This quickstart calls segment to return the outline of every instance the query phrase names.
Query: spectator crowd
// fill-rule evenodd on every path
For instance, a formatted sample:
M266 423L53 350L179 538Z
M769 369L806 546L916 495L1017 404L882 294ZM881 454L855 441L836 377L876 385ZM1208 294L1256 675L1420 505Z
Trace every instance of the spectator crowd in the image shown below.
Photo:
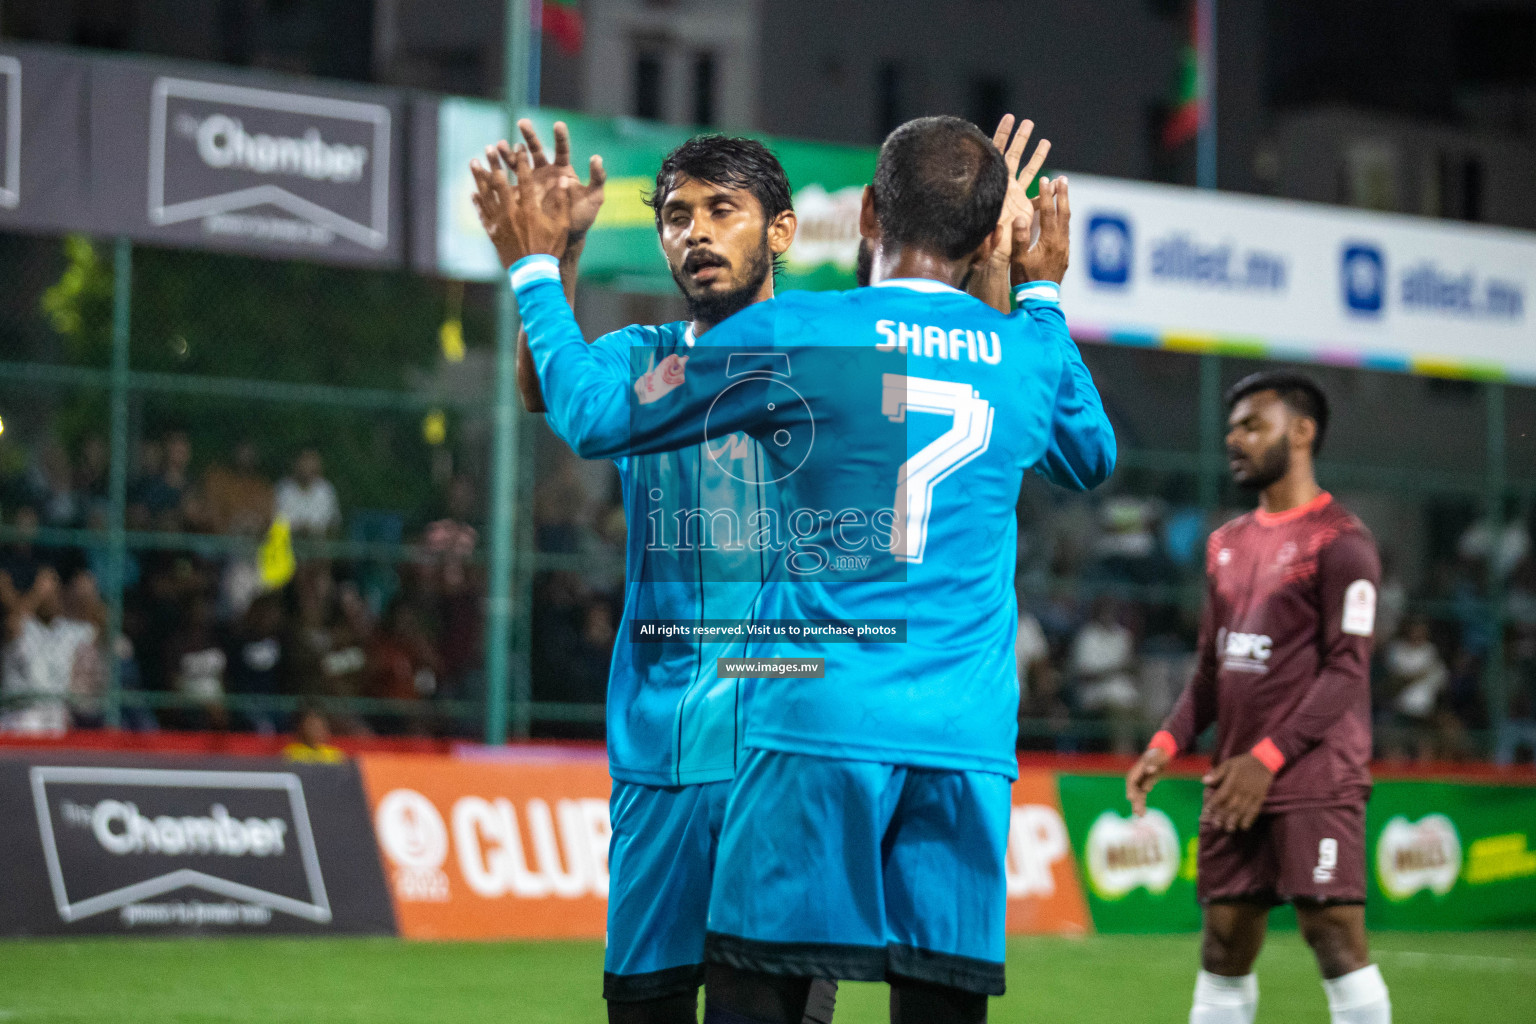
M317 448L293 452L287 473L274 481L253 440L199 467L189 434L174 430L139 444L127 490L125 522L132 538L126 556L121 637L112 645L101 585L110 578L108 448L100 437L87 438L73 453L51 442L0 469L0 525L10 528L0 546L0 609L4 616L3 669L0 673L0 731L52 732L101 724L106 683L115 660L124 693L124 724L131 728L287 730L322 708L328 728L342 734L435 734L453 731L454 723L435 709L441 700L478 696L484 581L473 483L464 475L445 479L436 508L426 510L400 557L335 558L323 541L402 539L410 513L358 509L349 522ZM274 543L291 553L286 570L261 564Z
M1199 603L1203 596L1204 540L1210 529L1243 510L1230 508L1208 518L1197 508L1122 494L1099 499L1057 498L1032 503L1028 490L1021 505L1018 584L1020 613L1016 655L1021 685L1020 744L1024 749L1133 753L1154 732L1194 670ZM1372 676L1376 755L1391 760L1461 760L1489 752L1503 762L1536 757L1536 560L1532 556L1530 509L1510 504L1501 520L1476 519L1443 537L1429 537L1430 561L1411 585L1393 556L1390 536L1378 535L1384 562ZM1504 724L1496 732L1487 668L1494 658L1503 659ZM1503 623L1491 614L1488 595L1493 586L1507 597Z
M481 699L485 585L478 494L469 476L444 474L434 507L419 512L348 508L314 447L289 453L280 479L255 440L201 462L188 433L174 430L138 444L127 494L128 548L121 638L112 644L101 587L109 572L108 447L91 437L71 451L50 442L0 467L0 603L4 614L0 730L53 731L101 724L106 683L115 660L125 693L126 727L289 731L299 724L338 734L476 734L478 711L447 715L448 702ZM1027 487L1020 503L1017 660L1021 684L1020 747L1037 750L1134 752L1166 714L1193 670L1206 534L1241 508L1209 513L1191 505L1122 492L1080 498ZM1384 560L1373 682L1378 755L1411 760L1460 759L1490 750L1505 760L1536 755L1536 565L1530 537L1530 507L1509 506L1501 517L1462 522L1426 545L1431 557L1410 576L1395 561L1390 536L1379 536ZM538 473L532 503L534 542L546 563L533 578L531 696L550 710L539 727L545 735L601 737L600 711L622 603L623 513L612 468L551 449ZM1507 725L1496 736L1485 680L1490 658L1503 658ZM276 577L262 557L274 523L287 524L297 557ZM319 540L399 542L398 555L338 558ZM1503 623L1490 616L1487 595L1495 585L1507 598ZM220 539L216 544L164 543L164 534Z

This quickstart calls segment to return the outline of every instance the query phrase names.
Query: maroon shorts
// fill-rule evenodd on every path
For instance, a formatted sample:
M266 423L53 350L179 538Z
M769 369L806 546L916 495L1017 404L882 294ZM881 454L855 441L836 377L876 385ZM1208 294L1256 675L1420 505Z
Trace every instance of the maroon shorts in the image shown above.
M1330 903L1364 903L1366 895L1365 812L1364 805L1340 807L1308 808L1262 814L1249 830L1229 833L1201 824L1199 835L1197 893L1201 903L1246 901L1280 904L1297 900Z

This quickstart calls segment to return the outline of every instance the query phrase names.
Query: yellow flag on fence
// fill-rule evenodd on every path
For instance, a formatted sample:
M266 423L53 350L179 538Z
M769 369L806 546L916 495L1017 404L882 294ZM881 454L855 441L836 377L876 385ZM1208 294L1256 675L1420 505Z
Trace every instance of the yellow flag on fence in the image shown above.
M292 579L296 571L296 560L292 544L291 523L284 517L277 517L273 521L258 550L257 557L258 570L263 584L270 590L280 589Z

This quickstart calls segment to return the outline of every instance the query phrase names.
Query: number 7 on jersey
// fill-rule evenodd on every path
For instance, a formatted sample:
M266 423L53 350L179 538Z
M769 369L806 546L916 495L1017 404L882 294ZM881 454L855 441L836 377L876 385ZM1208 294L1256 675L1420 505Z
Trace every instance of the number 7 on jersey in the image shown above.
M968 384L894 374L883 374L882 413L894 423L905 422L908 412L928 413L953 417L950 428L907 460L898 471L895 506L899 518L891 540L891 550L899 561L921 563L924 557L935 485L988 449L994 410Z

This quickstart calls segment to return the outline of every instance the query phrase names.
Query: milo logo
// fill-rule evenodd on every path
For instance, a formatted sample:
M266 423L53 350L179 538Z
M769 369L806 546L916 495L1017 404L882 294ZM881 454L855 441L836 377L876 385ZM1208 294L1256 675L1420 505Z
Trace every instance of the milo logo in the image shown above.
M811 184L798 191L793 198L799 225L794 243L786 255L787 262L796 271L809 272L823 265L832 264L844 270L852 270L856 264L859 240L859 220L863 191L861 186L850 186L830 192L820 185Z
M1377 844L1376 863L1378 883L1383 893L1394 901L1404 900L1425 889L1443 897L1454 887L1462 867L1462 848L1458 832L1449 818L1440 814L1431 814L1414 823L1402 816L1394 816L1384 827Z
M1180 843L1178 833L1168 815L1161 810L1149 809L1143 817L1123 818L1110 810L1101 813L1090 828L1086 841L1085 856L1088 880L1094 893L1101 899L1118 900L1139 887L1158 895L1166 892L1176 877L1180 866Z

